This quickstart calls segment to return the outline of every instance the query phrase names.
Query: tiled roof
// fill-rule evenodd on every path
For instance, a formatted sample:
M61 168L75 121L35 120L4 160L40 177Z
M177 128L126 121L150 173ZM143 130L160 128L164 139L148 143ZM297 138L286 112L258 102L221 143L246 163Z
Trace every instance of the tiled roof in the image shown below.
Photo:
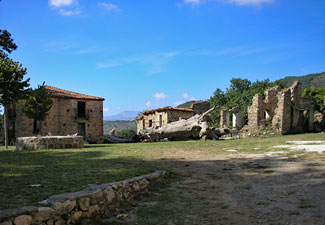
M195 112L192 109L188 108L176 108L169 106L165 106L167 107L164 107L147 111L146 111L142 114L145 115L154 114L155 112L172 111L176 111L191 112ZM140 117L138 117L137 120L140 120L144 117L142 116Z
M50 97L58 98L73 99L88 100L92 100L103 101L106 99L99 97L82 94L75 92L70 91L58 88L51 86L46 85L45 88L47 92L52 96Z

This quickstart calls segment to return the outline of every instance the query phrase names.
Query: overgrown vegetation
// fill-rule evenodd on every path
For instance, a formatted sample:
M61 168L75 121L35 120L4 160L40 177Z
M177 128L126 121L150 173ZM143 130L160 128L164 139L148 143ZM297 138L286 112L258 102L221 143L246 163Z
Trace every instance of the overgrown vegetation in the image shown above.
M116 136L126 138L130 138L130 139L134 138L135 134L136 136L136 131L135 133L134 129L129 129L125 130L121 130L117 132L116 131Z
M276 85L283 87L279 82L272 82L268 79L260 81L252 82L247 79L233 78L230 82L230 87L225 89L227 91L222 91L221 89L217 88L213 95L210 98L211 107L217 106L215 111L210 116L211 120L211 124L219 128L220 118L220 113L221 109L231 109L235 107L239 108L240 112L246 121L247 121L248 108L252 103L253 96L258 93L263 94L266 89L272 87Z
M311 96L315 99L316 105L316 110L320 112L324 115L325 115L325 88L315 88L307 87L303 92L303 97L310 96Z
M188 101L184 103L177 106L175 107L178 108L190 108L193 103L198 102L194 100L191 101Z

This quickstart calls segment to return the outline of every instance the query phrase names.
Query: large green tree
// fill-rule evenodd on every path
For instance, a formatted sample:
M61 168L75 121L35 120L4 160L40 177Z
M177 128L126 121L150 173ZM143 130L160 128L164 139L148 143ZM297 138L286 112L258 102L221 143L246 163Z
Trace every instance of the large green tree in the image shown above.
M212 113L210 117L212 121L211 122L214 126L219 127L220 123L220 111L222 108L229 109L236 107L238 107L243 118L247 121L248 113L247 109L252 103L253 96L258 93L263 94L266 89L275 85L281 85L277 83L271 82L268 79L260 81L252 82L247 79L233 78L230 82L230 87L226 88L225 92L219 89L216 90L213 95L210 99L211 107L217 106L216 111Z
M325 88L309 88L311 87L304 89L302 96L304 97L308 96L312 96L315 100L316 104L316 110L320 111L325 117Z
M51 97L47 92L44 85L46 83L44 83L40 86L39 84L38 88L30 91L26 100L23 110L27 117L36 121L40 121L41 122L45 120L53 104Z
M22 66L19 62L15 62L7 56L18 47L13 43L13 40L9 32L5 30L0 30L0 103L4 108L4 122L5 144L7 150L8 148L8 137L7 120L8 116L7 113L9 105L13 104L17 102L25 96L25 91L29 86L29 79L24 80L24 76L27 74L27 69L22 67Z

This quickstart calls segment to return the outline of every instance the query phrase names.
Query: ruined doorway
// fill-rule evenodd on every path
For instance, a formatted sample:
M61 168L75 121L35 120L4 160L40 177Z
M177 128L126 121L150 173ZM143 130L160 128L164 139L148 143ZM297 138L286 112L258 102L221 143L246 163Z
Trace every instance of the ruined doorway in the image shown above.
M85 123L78 123L78 134L79 136L83 136L84 140L86 140L86 128Z

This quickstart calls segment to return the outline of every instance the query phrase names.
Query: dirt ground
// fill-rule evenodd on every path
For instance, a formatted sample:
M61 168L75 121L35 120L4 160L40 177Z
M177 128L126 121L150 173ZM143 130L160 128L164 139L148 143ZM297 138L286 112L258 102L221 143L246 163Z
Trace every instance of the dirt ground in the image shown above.
M143 199L138 204L125 214L125 220L120 224L166 224L170 225L187 224L325 224L325 162L323 157L310 157L304 158L304 152L299 155L287 154L287 150L254 154L249 153L243 154L234 149L229 149L223 154L205 156L203 152L198 151L194 154L185 151L170 155L166 154L160 161L155 163L162 167L177 171L181 177L165 189L158 191Z

